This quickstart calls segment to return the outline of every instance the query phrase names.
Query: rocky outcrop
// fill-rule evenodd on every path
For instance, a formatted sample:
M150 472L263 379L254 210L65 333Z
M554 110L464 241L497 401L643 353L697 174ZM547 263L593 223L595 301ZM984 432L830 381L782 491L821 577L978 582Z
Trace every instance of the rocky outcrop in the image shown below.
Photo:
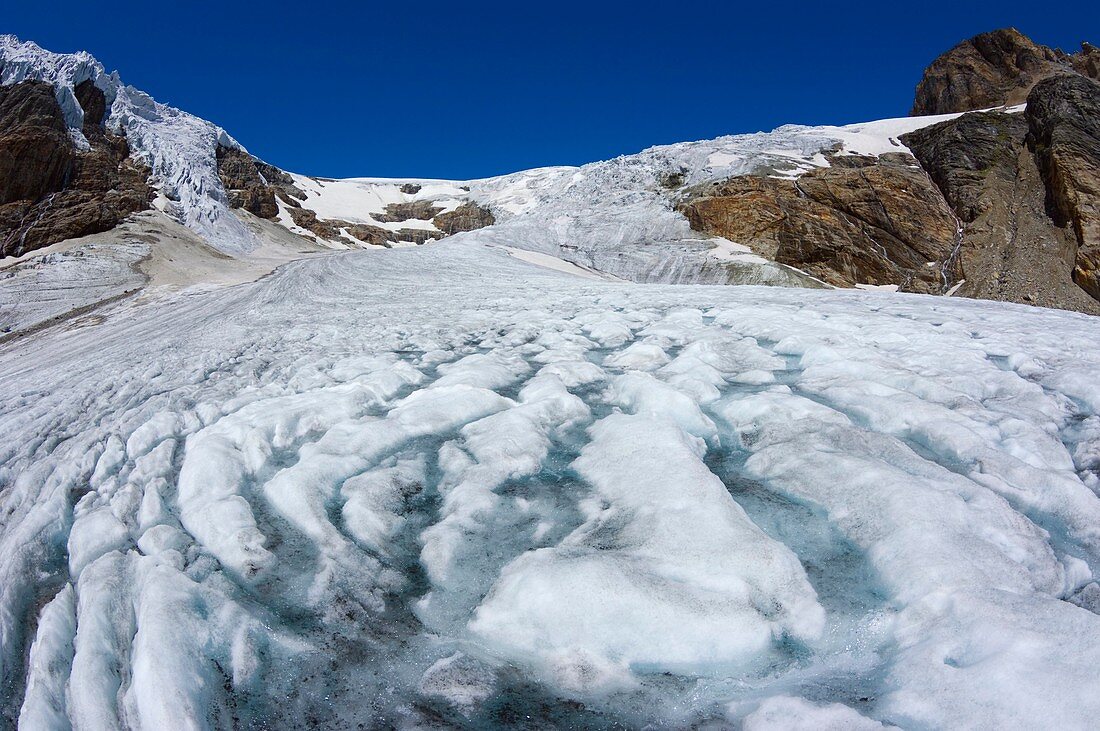
M227 193L231 207L243 209L261 218L274 219L278 216L277 193L288 203L290 198L305 199L305 194L295 186L292 177L281 170L258 159L243 150L219 145L216 152L219 176Z
M446 236L462 232L483 228L494 224L495 219L490 210L468 201L452 211L436 215L432 220L433 224Z
M849 155L833 155L830 167L813 170L796 180L757 176L736 177L689 191L679 207L694 229L748 246L763 256L806 272L832 285L847 287L857 284L894 285L905 291L940 293L958 277L952 256L956 243L957 222L934 185L909 155L891 153L878 158Z
M1068 61L1074 70L1081 74L1094 80L1100 80L1100 48L1096 47L1089 43L1083 42L1081 51L1068 57Z
M1065 73L1038 82L1030 92L1024 114L972 113L910 133L901 138L928 172L964 225L959 259L965 281L958 294L982 298L1020 302L1100 314L1100 126L1100 84L1075 73Z
M52 87L40 82L27 81L9 87L0 87L0 205L21 201L36 201L50 193L61 190L72 174L75 150L60 108L55 99Z
M90 148L78 151L68 131L52 87L41 82L27 81L0 89L0 256L19 255L63 240L110 230L132 213L149 207L154 193L148 184L149 169L131 158L125 138L109 133L103 126L106 105L103 93L89 81L76 86L76 95L85 112L83 132Z
M393 231L377 226L340 220L319 219L314 212L299 206L292 206L287 208L294 224L327 241L390 247L397 243L410 243L419 245L431 240L437 240L443 237L442 233L426 229L413 229L405 228Z
M982 186L991 176L1009 183L1016 179L1014 166L1027 131L1027 125L1022 115L996 112L977 112L963 115L954 120L930 126L902 136L901 141L907 146L941 191L963 223L970 223L984 213L992 203Z
M107 109L105 95L103 91L97 87L91 79L87 79L74 87L74 93L84 113L83 124L84 132L94 134L103 127Z
M434 205L431 201L420 200L388 204L383 212L371 214L374 220L384 223L399 223L411 220L429 221L445 209Z
M1071 230L1053 221L1046 213L1046 189L1035 158L1025 144L1029 124L1024 115L993 112L976 112L905 135L901 138L935 182L964 226L957 260L962 280L957 295L1100 313L1100 307L1073 283L1070 275L1077 246Z
M319 219L313 211L297 206L292 206L287 209L295 225L309 231L320 238L329 241L338 241L342 240L351 243L340 230L343 229L356 239L366 244L373 245L387 245L391 233L385 229L379 227L353 223L344 221L324 220Z
M1070 55L1035 43L1015 29L1009 28L981 34L959 44L937 58L926 70L916 89L915 101L911 113L915 116L961 112L1023 103L1034 86L1045 78L1070 71L1075 71L1095 79L1100 77L1100 51L1086 42L1080 52Z
M1048 209L1056 224L1070 227L1077 242L1072 272L1074 281L1094 298L1100 301L1100 84L1077 74L1048 79L1035 86L1028 98L1027 116L1030 144L1046 185Z

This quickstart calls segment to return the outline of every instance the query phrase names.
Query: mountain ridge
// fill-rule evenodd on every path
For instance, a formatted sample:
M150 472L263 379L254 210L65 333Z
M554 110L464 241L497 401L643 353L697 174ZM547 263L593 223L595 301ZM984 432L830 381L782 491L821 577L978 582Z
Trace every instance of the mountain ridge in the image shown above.
M90 148L77 86L92 87L103 96L102 130L129 145L129 158L145 166L148 204L191 229L219 252L240 258L260 246L255 227L242 220L243 212L265 219L321 248L369 248L417 245L480 228L484 239L533 251L633 281L885 287L906 291L988 297L1100 314L1094 282L1096 237L1063 193L1058 222L1030 202L1024 207L1044 241L1006 273L974 253L983 248L1013 249L1007 230L995 241L975 235L973 223L952 215L957 203L937 181L948 175L928 157L914 157L901 137L949 120L935 116L833 127L782 126L774 131L662 146L579 167L546 168L473 181L353 179L335 180L290 174L253 157L222 128L158 103L128 86L86 53L57 55L8 35L0 38L0 81L7 87L29 81L51 84L74 146L58 153L78 158ZM951 107L955 117L969 113L953 108L992 101L1003 107L1042 84L1055 67L1075 74L1095 72L1095 49L1087 44L1075 57L1038 46L1009 28L975 37L952 48L931 64L917 90L918 108ZM134 181L135 202L112 207L100 223L80 228L87 215L65 215L53 191L21 203L20 215L9 215L4 253L20 253L67 238L109 229L142 206L142 184ZM1050 264L1041 279L1013 273L1036 255ZM1052 66L1012 65L1005 44ZM1076 164L1074 179L1087 191L1092 173ZM1043 186L1053 190L1051 165L1043 165ZM1076 245L1062 234L1069 228L1076 230ZM810 205L806 187L821 189ZM1006 121L1024 110L1000 111ZM1089 297L1066 288L1076 282Z

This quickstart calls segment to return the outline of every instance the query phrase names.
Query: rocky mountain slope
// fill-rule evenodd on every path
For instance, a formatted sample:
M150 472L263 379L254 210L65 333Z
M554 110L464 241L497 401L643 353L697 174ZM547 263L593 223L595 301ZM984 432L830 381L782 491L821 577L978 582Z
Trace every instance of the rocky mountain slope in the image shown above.
M86 145L81 150L70 136L52 86L39 81L23 81L0 89L0 256L18 256L55 242L112 229L132 213L149 207L154 193L147 183L149 169L131 157L125 138L111 133L104 126L104 93L86 79L75 87L76 97L84 114L81 129Z
M9 169L0 171L0 226L4 254L18 256L69 238L108 230L134 212L151 206L192 230L218 252L243 259L265 246L258 219L301 237L306 248L369 248L418 245L480 228L482 239L632 281L890 288L903 291L1000 299L1098 314L1097 165L1098 51L1087 44L1072 56L1036 45L1014 30L1001 30L967 40L932 63L918 87L914 112L940 114L842 127L785 126L775 131L665 146L578 168L550 168L477 181L322 179L288 173L257 159L217 126L155 102L107 72L87 54L54 54L8 36L0 39L0 146L9 151Z
M696 228L744 243L840 287L860 282L897 285L904 291L949 292L964 296L1012 301L1100 314L1096 268L1098 242L1095 223L1100 189L1100 137L1095 129L1100 110L1100 84L1095 81L1100 52L1088 45L1072 56L1036 45L1013 29L980 35L948 51L930 66L918 88L914 115L968 112L896 137L909 150L876 157L815 170L789 183L768 175L736 178L695 191L682 208ZM1026 100L1024 111L1004 107ZM999 107L992 111L966 112L985 107Z
M1000 112L971 113L915 132L903 138L941 190L963 225L960 261L966 280L959 292L967 296L1024 302L1097 313L1096 252L1099 240L1094 224L1100 169L1100 136L1095 133L1100 111L1100 84L1079 76L1056 76L1038 83L1030 92L1024 115L1011 115Z

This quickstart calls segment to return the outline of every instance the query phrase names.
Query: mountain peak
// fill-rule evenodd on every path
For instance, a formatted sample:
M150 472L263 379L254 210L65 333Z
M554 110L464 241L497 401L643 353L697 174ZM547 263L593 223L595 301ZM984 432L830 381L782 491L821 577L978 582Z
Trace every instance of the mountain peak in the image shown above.
M1023 103L1031 89L1041 80L1062 73L1079 73L1100 80L1100 51L1086 42L1077 54L1069 54L1037 44L1015 28L1009 27L983 33L961 42L935 59L926 70L917 88L911 116L920 116L961 112Z
M150 184L162 194L164 207L174 218L201 235L224 253L244 253L256 246L253 233L228 211L227 197L217 172L216 150L220 146L235 149L244 149L224 129L212 123L156 101L147 94L123 83L117 73L109 73L89 52L55 53L11 35L0 36L0 85L8 86L27 81L40 81L51 85L73 141L78 149L87 150L90 145L83 132L84 112L75 91L82 82L90 81L103 92L106 109L105 127L126 140L132 155L150 169Z

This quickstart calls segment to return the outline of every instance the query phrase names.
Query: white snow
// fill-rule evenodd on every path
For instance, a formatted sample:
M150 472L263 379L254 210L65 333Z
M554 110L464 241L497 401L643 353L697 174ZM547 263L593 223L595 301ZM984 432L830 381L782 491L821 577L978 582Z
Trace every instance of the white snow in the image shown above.
M832 703L821 705L814 704L802 698L786 696L776 696L763 701L758 709L745 718L742 727L744 731L879 731L890 727L866 718L851 708L839 703Z

